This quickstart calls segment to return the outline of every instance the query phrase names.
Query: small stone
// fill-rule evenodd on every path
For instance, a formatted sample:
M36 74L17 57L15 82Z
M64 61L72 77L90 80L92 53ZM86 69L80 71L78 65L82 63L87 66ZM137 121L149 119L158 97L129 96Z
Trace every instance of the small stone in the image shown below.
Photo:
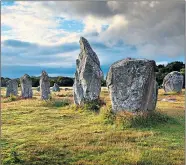
M50 84L48 74L44 71L43 70L40 78L40 88L41 98L42 100L46 100L49 99L50 91Z
M52 91L57 92L61 91L60 90L60 86L59 88L58 84L54 83L54 86L52 87Z
M18 94L18 84L16 79L11 79L13 80L9 80L6 85L7 85L6 96L7 97L9 97L11 95L17 96Z
M29 75L25 74L24 76L20 78L21 90L21 94L23 98L32 98L33 93L32 90L32 81Z
M177 71L174 71L166 75L163 81L163 87L165 92L176 92L178 93L182 91L183 83L183 79L184 79L182 74L181 73Z

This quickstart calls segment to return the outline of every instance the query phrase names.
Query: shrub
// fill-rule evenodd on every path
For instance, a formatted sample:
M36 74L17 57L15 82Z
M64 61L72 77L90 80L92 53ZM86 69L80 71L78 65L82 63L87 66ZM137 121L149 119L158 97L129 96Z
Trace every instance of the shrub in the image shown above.
M116 114L113 112L111 107L104 109L103 115L104 117L104 122L107 124L114 124L118 127L122 127L122 129L129 128L139 128L137 127L143 128L156 126L156 125L165 123L170 122L176 122L176 120L172 118L167 115L160 112L156 112L146 113L135 113L123 111L124 112L119 112Z
M131 126L134 127L150 127L160 124L166 123L170 121L174 120L174 119L165 114L158 112L151 112L153 113L146 114L136 115L132 118L131 122Z
M112 107L110 106L108 107L106 107L104 108L102 114L103 112L103 119L105 124L114 124L116 119L116 114L112 111Z
M70 101L68 99L64 99L59 101L54 101L53 104L53 106L58 107L62 107L70 105Z
M101 106L105 104L102 100L98 99L97 100L91 101L86 101L83 106L83 109L86 110L90 111L99 112L99 111L101 107Z
M41 104L41 106L50 107L62 107L70 105L70 100L66 99L62 99L64 100L51 100L43 101Z
M15 148L14 146L11 150L7 159L3 160L3 164L8 165L19 164L23 162L19 157L19 155L15 149Z
M11 94L10 93L10 98L9 96L8 101L16 101L17 99L17 97L15 95Z
M50 102L52 99L52 95L50 94L48 95Z

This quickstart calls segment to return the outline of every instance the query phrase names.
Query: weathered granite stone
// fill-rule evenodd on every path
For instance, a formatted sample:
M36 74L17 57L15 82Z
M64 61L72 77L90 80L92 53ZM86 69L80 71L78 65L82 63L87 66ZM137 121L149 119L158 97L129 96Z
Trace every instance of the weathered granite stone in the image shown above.
M41 98L42 100L46 100L49 99L50 91L50 84L48 74L44 71L42 71L42 74L40 78L40 88Z
M61 91L60 90L60 86L59 88L58 84L54 83L54 86L52 87L52 91L57 92Z
M154 85L154 89L153 92L154 90L153 94L152 103L148 104L153 106L151 107L153 108L149 108L155 110L157 101L158 99L158 91L159 87L157 82L155 81Z
M158 89L157 84L155 78L155 61L151 60L142 59L138 59L126 58L128 59L121 60L112 64L107 75L107 81L106 79L108 89L109 89L112 105L112 110L115 112L121 111L136 112L146 112L155 110L155 108L157 100Z
M11 94L17 96L18 94L18 84L16 79L11 79L13 80L9 80L6 85L7 85L6 93L6 97L9 97Z
M101 81L103 77L103 73L100 67L100 63L98 58L96 54L92 49L90 45L86 39L82 37L80 39L80 45L81 51L77 60L76 61L76 68L75 79L73 87L74 93L74 100L75 104L82 104L86 101L92 101L98 99L100 94L101 88Z
M32 81L29 75L27 74L24 75L24 76L20 78L21 90L21 96L24 98L32 98L33 93L32 90Z
M165 76L163 82L163 87L165 92L178 92L178 93L182 91L183 83L183 79L184 79L183 75L179 72L178 71L174 71L170 73Z

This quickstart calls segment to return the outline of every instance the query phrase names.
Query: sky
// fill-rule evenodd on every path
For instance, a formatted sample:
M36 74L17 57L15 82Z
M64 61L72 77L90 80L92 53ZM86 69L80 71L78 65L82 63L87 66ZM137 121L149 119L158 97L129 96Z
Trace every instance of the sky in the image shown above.
M110 65L116 61L129 57L138 58L144 58L156 61L156 64L166 64L173 61L184 61L184 30L185 2L181 0L173 1L139 1L137 2L117 1L39 1L2 1L1 5L1 77L18 78L26 73L32 76L40 76L42 70L46 70L50 76L68 76L73 77L76 69L76 60L80 52L79 40L81 36L85 37L89 42L92 48L98 56L105 76L110 66Z

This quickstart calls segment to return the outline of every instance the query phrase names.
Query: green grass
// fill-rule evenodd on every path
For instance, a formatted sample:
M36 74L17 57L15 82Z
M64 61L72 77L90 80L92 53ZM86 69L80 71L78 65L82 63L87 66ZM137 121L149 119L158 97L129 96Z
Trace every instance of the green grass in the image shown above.
M111 113L109 108L110 102L106 102L107 105L100 105L100 110L98 114L90 110L91 106L95 107L95 104L88 104L87 107L77 107L73 105L72 97L66 95L65 91L60 91L59 94L63 94L67 97L61 98L56 95L52 96L52 100L45 102L40 100L39 96L32 99L3 102L7 98L2 98L2 137L1 141L2 153L2 165L91 165L184 165L184 94L174 95L176 102L162 102L158 101L157 108L157 113L153 114L149 117L139 116L135 118L127 117L121 114L115 115ZM101 99L108 100L109 98L108 92L104 91L101 95ZM166 95L160 90L158 99L170 97L170 95Z

